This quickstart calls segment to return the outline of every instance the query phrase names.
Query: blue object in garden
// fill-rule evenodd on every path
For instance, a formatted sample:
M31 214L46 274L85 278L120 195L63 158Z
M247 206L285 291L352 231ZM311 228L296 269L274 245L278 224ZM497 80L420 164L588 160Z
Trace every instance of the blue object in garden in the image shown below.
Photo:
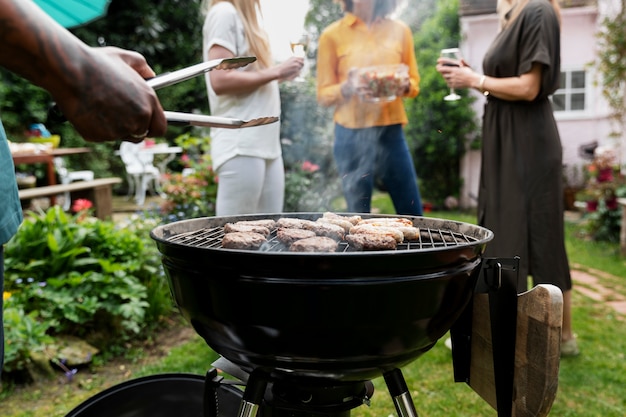
M86 24L101 17L105 16L111 0L33 0L36 4L61 25L67 28L70 28Z
M44 124L39 123L37 124L31 124L29 128L29 134L32 136L42 137L46 138L51 136L51 134L45 126Z

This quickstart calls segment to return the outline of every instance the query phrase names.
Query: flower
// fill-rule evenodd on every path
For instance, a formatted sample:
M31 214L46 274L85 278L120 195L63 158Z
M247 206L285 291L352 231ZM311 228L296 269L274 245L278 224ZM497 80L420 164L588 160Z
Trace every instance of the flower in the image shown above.
M11 293L7 291L3 291L3 299L4 301L8 300L11 296Z
M617 153L614 147L606 146L600 146L595 149L594 154L594 164L599 170L608 169L612 169L616 167L617 161Z
M320 168L320 166L311 162L307 160L303 162L301 167L302 171L306 172L313 173L319 170Z
M78 199L74 201L74 203L71 208L72 212L77 213L91 209L93 207L93 203L90 201L86 199Z

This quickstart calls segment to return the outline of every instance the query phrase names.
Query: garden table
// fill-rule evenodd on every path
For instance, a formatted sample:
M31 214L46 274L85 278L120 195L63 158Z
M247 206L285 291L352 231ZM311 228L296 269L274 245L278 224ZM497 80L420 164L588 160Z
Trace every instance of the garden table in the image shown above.
M12 153L14 165L25 164L46 164L46 169L47 185L54 185L57 183L54 162L54 157L60 157L74 154L78 154L91 152L91 149L86 147L77 147L73 148L56 148L38 151L18 152ZM55 204L55 199L53 195L51 198L51 205Z

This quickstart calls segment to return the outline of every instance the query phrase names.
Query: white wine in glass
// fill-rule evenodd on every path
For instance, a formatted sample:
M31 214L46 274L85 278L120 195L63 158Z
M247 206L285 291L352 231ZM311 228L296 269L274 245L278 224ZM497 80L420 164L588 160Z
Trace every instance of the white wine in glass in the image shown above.
M448 48L446 49L442 49L441 53L441 57L455 60L460 61L461 57L460 50L459 48ZM450 88L450 93L444 97L444 100L449 101L455 101L461 99L461 96L457 94L453 88ZM445 66L457 66L455 67L461 66L458 64L450 63L446 63Z
M301 73L305 71L306 65L306 52L308 45L308 35L303 35L290 40L290 45L293 56L300 57L305 59L305 64L302 71L293 81L302 82L306 80Z

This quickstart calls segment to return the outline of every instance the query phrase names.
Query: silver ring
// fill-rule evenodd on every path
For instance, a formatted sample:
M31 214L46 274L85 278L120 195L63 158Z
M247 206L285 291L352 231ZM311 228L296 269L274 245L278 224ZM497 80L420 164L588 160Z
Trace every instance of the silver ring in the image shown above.
M150 130L146 130L143 134L130 134L130 137L136 139L144 139L147 135L149 131Z

